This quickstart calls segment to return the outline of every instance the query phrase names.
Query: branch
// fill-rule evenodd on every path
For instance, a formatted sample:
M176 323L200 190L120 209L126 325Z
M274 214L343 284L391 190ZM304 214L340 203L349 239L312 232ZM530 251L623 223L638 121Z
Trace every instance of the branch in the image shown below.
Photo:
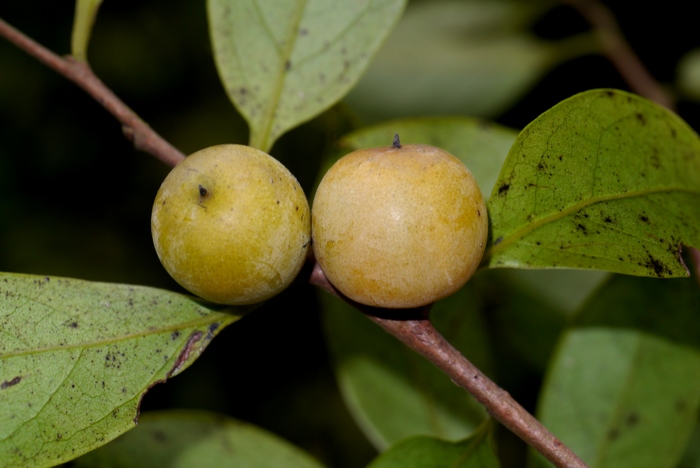
M150 154L173 167L186 156L160 136L143 121L106 86L92 71L86 62L77 61L70 57L63 58L55 54L0 19L0 35L19 48L72 81L84 90L111 113L122 125L123 132L127 139L132 142L136 149Z
M367 317L431 362L451 378L453 382L473 395L488 411L498 421L542 454L557 467L582 468L588 466L510 396L508 392L500 388L469 361L456 349L435 329L427 316L430 306L420 309L401 311L403 318L390 318L394 311L367 307L356 303L343 296L330 283L316 262L309 282L346 301L367 315Z
M665 107L674 110L674 100L652 76L631 47L621 31L612 11L600 2L596 0L563 0L579 12L582 17L588 22L599 36L602 44L604 53L633 91L652 100Z

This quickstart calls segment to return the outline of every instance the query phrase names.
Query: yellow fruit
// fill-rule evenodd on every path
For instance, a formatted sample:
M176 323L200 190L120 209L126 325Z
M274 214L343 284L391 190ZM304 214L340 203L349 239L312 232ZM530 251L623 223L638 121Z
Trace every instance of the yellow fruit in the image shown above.
M219 145L196 152L175 167L165 179L156 197L152 211L151 228L156 251L166 270L178 283L191 292L213 302L235 305L252 304L269 298L285 289L297 275L306 258L310 240L310 218L307 200L297 180L282 164L267 154L251 147L239 145Z
M347 297L365 305L389 308L407 308L423 306L456 292L473 274L482 258L487 238L488 224L486 207L478 185L469 170L456 157L441 149L426 145L395 146L358 150L340 159L324 176L315 195L312 212L312 233L314 253L321 268L332 284Z

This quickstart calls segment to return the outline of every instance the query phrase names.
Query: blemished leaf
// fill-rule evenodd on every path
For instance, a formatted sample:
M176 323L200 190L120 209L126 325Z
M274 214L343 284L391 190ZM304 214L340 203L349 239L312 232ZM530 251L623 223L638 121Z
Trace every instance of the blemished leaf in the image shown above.
M406 0L297 0L292 2L240 0L208 0L207 4L213 50L220 77L231 100L250 125L250 145L267 153L279 136L297 125L310 119L342 98L357 81L403 12Z
M402 144L427 144L442 148L460 159L471 170L485 198L490 194L510 148L517 137L517 131L483 120L465 117L449 116L402 119L386 122L361 129L345 136L338 142L343 154L360 149L381 146L391 146L394 135L398 133ZM326 169L336 161L337 157L326 161ZM323 167L320 173L326 173Z
M470 438L457 442L451 442L432 437L418 436L406 439L392 446L369 464L366 468L498 468L500 464L495 449L492 437L492 425L490 421L486 421Z
M485 262L491 267L540 268L587 268L643 276L669 277L688 276L688 271L681 258L681 245L700 246L700 140L695 132L675 114L643 98L618 90L594 90L579 94L560 103L540 116L522 131L510 152L488 203L490 220L492 224L490 244L485 254Z
M228 467L263 468L323 468L321 464L303 451L284 440L254 425L213 413L194 410L173 410L146 413L141 416L138 427L106 445L75 460L75 466L89 468L95 467L108 468L128 467L132 468L175 467L224 468Z
M676 466L695 425L700 399L700 330L697 313L700 309L700 294L695 279L658 280L626 276L614 276L586 306L575 320L573 328L564 333L550 367L538 408L539 420L593 468L604 467ZM536 454L537 466L548 465Z
M147 287L100 283L64 278L0 273L0 428L0 466L50 466L72 459L109 441L136 425L140 401L149 388L181 372L195 360L219 331L239 318L247 309L215 308L191 297Z
M345 302L324 293L321 297L326 336L332 354L334 368L341 392L350 411L367 437L377 448L382 449L406 437L421 434L456 440L470 435L487 416L483 407L430 363L383 330ZM476 307L475 294L468 285L457 293L436 303L431 313L434 325L449 341L483 371L488 373L490 368L490 348L486 338L485 325Z
M76 8L72 32L71 45L72 56L76 59L83 62L87 60L87 50L92 30L98 10L103 0L76 0Z
M408 7L403 17L378 53L367 72L344 100L366 121L372 122L408 116L458 114L482 117L493 117L499 115L530 89L544 73L556 64L583 53L591 53L597 46L590 36L549 42L536 38L526 29L547 2L480 1L450 0L434 1L416 2Z

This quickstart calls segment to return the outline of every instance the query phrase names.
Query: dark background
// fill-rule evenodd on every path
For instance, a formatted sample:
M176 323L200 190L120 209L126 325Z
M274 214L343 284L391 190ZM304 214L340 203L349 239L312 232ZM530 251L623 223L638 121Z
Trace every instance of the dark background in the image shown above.
M140 284L181 291L161 267L152 246L149 223L152 199L169 168L149 155L136 152L122 135L119 123L80 89L0 38L0 271L63 276L100 281ZM316 292L300 278L292 287L221 333L199 360L180 377L152 389L145 398L143 410L178 407L209 409L258 424L305 448L333 467L360 467L376 453L352 422L337 392L319 322ZM219 143L247 143L247 127L224 94L211 55L204 2L187 0L107 1L102 5L90 47L89 60L98 75L153 128L186 154ZM670 87L675 79L678 60L700 43L692 1L655 3L606 1L616 14L626 37L656 79ZM572 94L599 87L629 89L609 62L600 56L586 56L567 62L548 72L528 94L495 121L520 129L541 113ZM314 185L319 158L346 129L342 105L285 135L270 152L293 172L307 191ZM0 3L0 17L59 54L69 54L74 1L21 2L8 0ZM553 9L533 26L533 33L555 40L587 29L587 25L572 9L562 6ZM507 389L532 409L541 376L532 375L518 381L510 378ZM695 128L700 128L700 108L694 103L680 100L678 113Z

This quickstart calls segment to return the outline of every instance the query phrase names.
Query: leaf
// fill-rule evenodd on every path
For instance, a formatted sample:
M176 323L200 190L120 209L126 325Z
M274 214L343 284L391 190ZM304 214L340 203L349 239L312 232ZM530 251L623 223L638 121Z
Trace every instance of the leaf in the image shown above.
M250 125L250 145L267 152L281 134L328 108L344 96L359 78L403 11L405 0L299 0L292 2L241 0L208 0L208 13L214 54L221 79L231 100Z
M439 147L451 153L462 161L469 169L476 179L482 192L486 196L491 192L507 154L518 133L514 130L479 119L456 117L429 117L394 120L361 129L343 137L338 144L344 153L365 148L392 145L394 134L399 133L402 144L427 144ZM328 169L340 156L327 161L326 165ZM322 167L321 173L325 173Z
M140 401L149 388L179 373L192 363L221 329L240 318L245 309L219 311L191 297L146 287L98 283L62 278L0 273L0 422L0 466L50 466L72 459L107 442L136 425Z
M676 466L694 427L700 402L700 337L697 313L700 309L700 295L695 279L659 280L616 275L585 308L575 322L575 326L564 334L550 368L538 408L539 420L593 468L602 467ZM537 454L538 466L546 465Z
M543 9L552 5L548 2L536 2L444 0L412 3L363 77L344 100L366 121L373 122L408 116L458 114L485 117L496 117L522 96L554 65L575 56L594 51L597 46L590 35L553 42L540 40L526 30Z
M694 131L675 114L640 97L617 90L595 90L579 94L562 102L540 116L522 131L508 156L488 204L493 245L486 249L485 261L491 267L540 268L560 267L597 269L634 275L668 277L687 276L688 272L680 256L681 245L700 246L700 141Z
M500 466L493 442L493 425L487 420L474 435L462 441L453 443L432 437L419 436L406 439L391 447L369 464L367 468L496 468Z
M459 439L470 435L486 417L485 411L472 397L451 382L449 378L427 361L366 318L363 314L341 300L324 293L321 297L324 314L324 326L341 392L349 409L365 434L376 447L382 449L406 437L419 434L427 434L449 439ZM484 323L477 311L474 291L464 288L455 294L436 303L431 314L434 324L450 342L482 370L488 373L490 366L490 355Z
M321 468L322 466L309 455L298 448L259 427L214 413L194 410L177 410L144 413L141 418L138 427L99 449L89 453L75 461L75 467L96 467L107 468L128 467L132 468L171 467L182 467L217 468L221 467L270 468Z
M103 0L76 0L76 8L72 33L71 48L73 58L79 61L87 62L87 49L91 33L97 14L99 8Z

